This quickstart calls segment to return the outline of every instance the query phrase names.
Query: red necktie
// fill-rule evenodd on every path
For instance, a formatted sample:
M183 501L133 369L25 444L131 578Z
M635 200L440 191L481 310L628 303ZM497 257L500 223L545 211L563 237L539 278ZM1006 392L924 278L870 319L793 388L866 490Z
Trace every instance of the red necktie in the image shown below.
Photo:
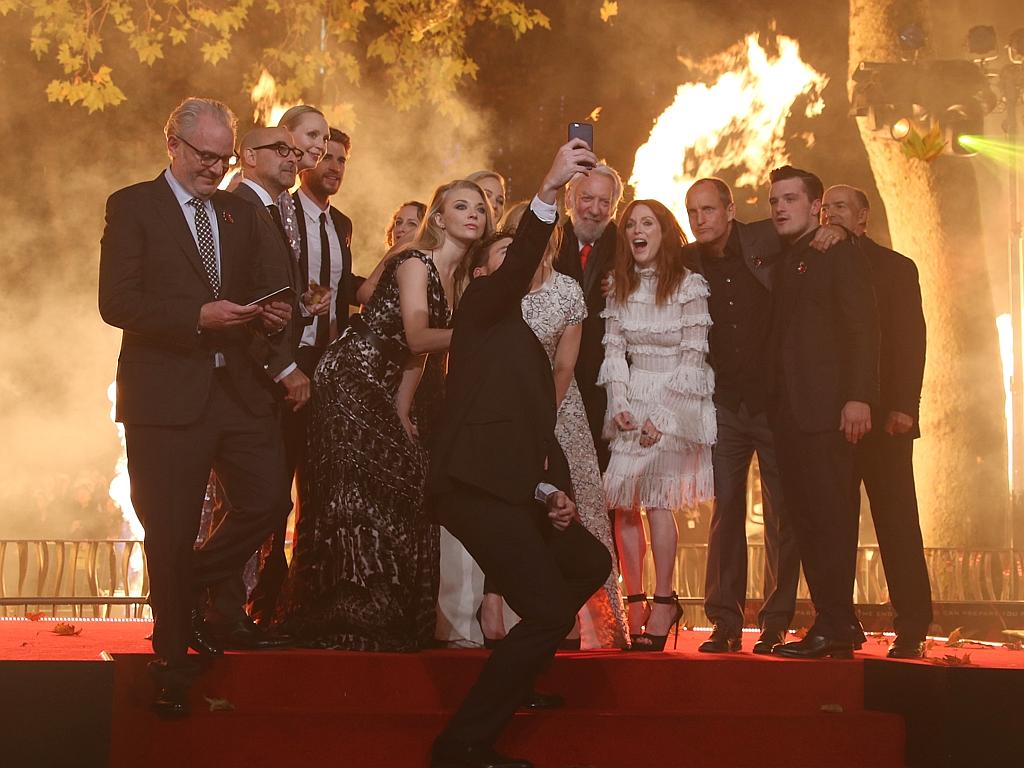
M584 273L585 271L588 259L593 247L591 244L584 244L581 248L579 253L581 266L581 269Z

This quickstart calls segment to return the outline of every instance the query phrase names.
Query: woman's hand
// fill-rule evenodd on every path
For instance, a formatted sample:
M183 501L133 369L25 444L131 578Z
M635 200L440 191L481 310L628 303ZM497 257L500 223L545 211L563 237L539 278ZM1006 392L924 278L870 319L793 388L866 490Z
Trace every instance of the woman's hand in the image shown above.
M661 433L648 418L641 429L641 434L639 442L642 447L651 447L661 440Z
M403 428L410 440L414 442L418 441L419 437L417 426L409 414L399 414L399 418Z
M621 431L634 431L637 427L633 415L627 411L623 411L616 415L615 415L613 420L617 428Z

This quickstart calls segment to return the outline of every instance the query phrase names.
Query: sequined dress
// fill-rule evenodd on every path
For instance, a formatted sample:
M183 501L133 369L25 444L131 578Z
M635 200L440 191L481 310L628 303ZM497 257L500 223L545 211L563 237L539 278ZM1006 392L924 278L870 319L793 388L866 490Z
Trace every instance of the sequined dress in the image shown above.
M393 258L382 274L377 290L361 315L378 340L375 346L352 326L328 347L314 375L308 443L309 467L303 478L303 502L289 574L279 606L276 623L303 646L375 651L415 651L433 643L439 565L438 530L423 513L423 493L427 456L422 443L409 440L400 422L393 402L402 376L402 358L408 354L400 310L396 271L407 259L420 259L428 268L429 325L433 328L448 328L451 317L439 275L429 255L410 250ZM443 379L427 398L417 397L419 413L433 415L443 396Z
M568 462L573 489L580 519L585 528L608 548L615 563L615 547L595 448L582 398L574 377L558 409L555 433ZM555 271L537 291L529 292L522 300L523 317L542 343L553 365L558 344L566 327L582 323L587 314L584 296L577 280ZM583 609L582 633L587 647L625 647L627 632L617 568L614 564L603 589L594 595Z
M626 509L650 508L683 509L713 497L711 449L716 440L717 428L713 402L714 376L708 361L708 331L712 321L707 309L708 285L703 275L689 271L665 304L656 304L657 276L653 268L639 270L640 284L622 305L610 296L602 316L606 318L605 357L597 381L608 389L608 404L603 434L610 439L611 458L603 482L610 507ZM648 418L663 435L652 447L640 446L640 428ZM623 411L631 413L638 429L626 432L617 429L612 418Z

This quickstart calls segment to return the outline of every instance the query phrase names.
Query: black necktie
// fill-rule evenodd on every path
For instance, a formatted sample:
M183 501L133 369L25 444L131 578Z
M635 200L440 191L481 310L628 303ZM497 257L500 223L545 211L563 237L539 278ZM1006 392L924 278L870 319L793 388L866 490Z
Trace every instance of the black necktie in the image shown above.
M320 265L319 284L324 287L331 287L331 255L326 224L326 213L321 212L319 219L320 225L320 252L321 256ZM317 321L315 345L322 348L327 345L329 338L330 316L329 310L326 315L317 316Z
M288 238L280 212L279 207L275 204L269 204L267 208L279 231L286 245L288 244ZM290 246L289 248L289 254L290 252Z
M205 206L205 202L199 198L193 198L187 202L193 209L200 257L215 299L219 297L220 279L217 266L216 253L211 224Z

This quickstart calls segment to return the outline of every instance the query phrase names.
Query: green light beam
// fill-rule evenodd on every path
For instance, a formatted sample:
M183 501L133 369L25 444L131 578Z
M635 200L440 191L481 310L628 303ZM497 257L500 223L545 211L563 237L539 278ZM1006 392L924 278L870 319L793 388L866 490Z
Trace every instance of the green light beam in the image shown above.
M1024 147L1015 146L1011 143L976 135L962 135L957 138L958 143L967 150L980 154L1004 165L1010 165L1015 159L1019 162L1024 162Z

